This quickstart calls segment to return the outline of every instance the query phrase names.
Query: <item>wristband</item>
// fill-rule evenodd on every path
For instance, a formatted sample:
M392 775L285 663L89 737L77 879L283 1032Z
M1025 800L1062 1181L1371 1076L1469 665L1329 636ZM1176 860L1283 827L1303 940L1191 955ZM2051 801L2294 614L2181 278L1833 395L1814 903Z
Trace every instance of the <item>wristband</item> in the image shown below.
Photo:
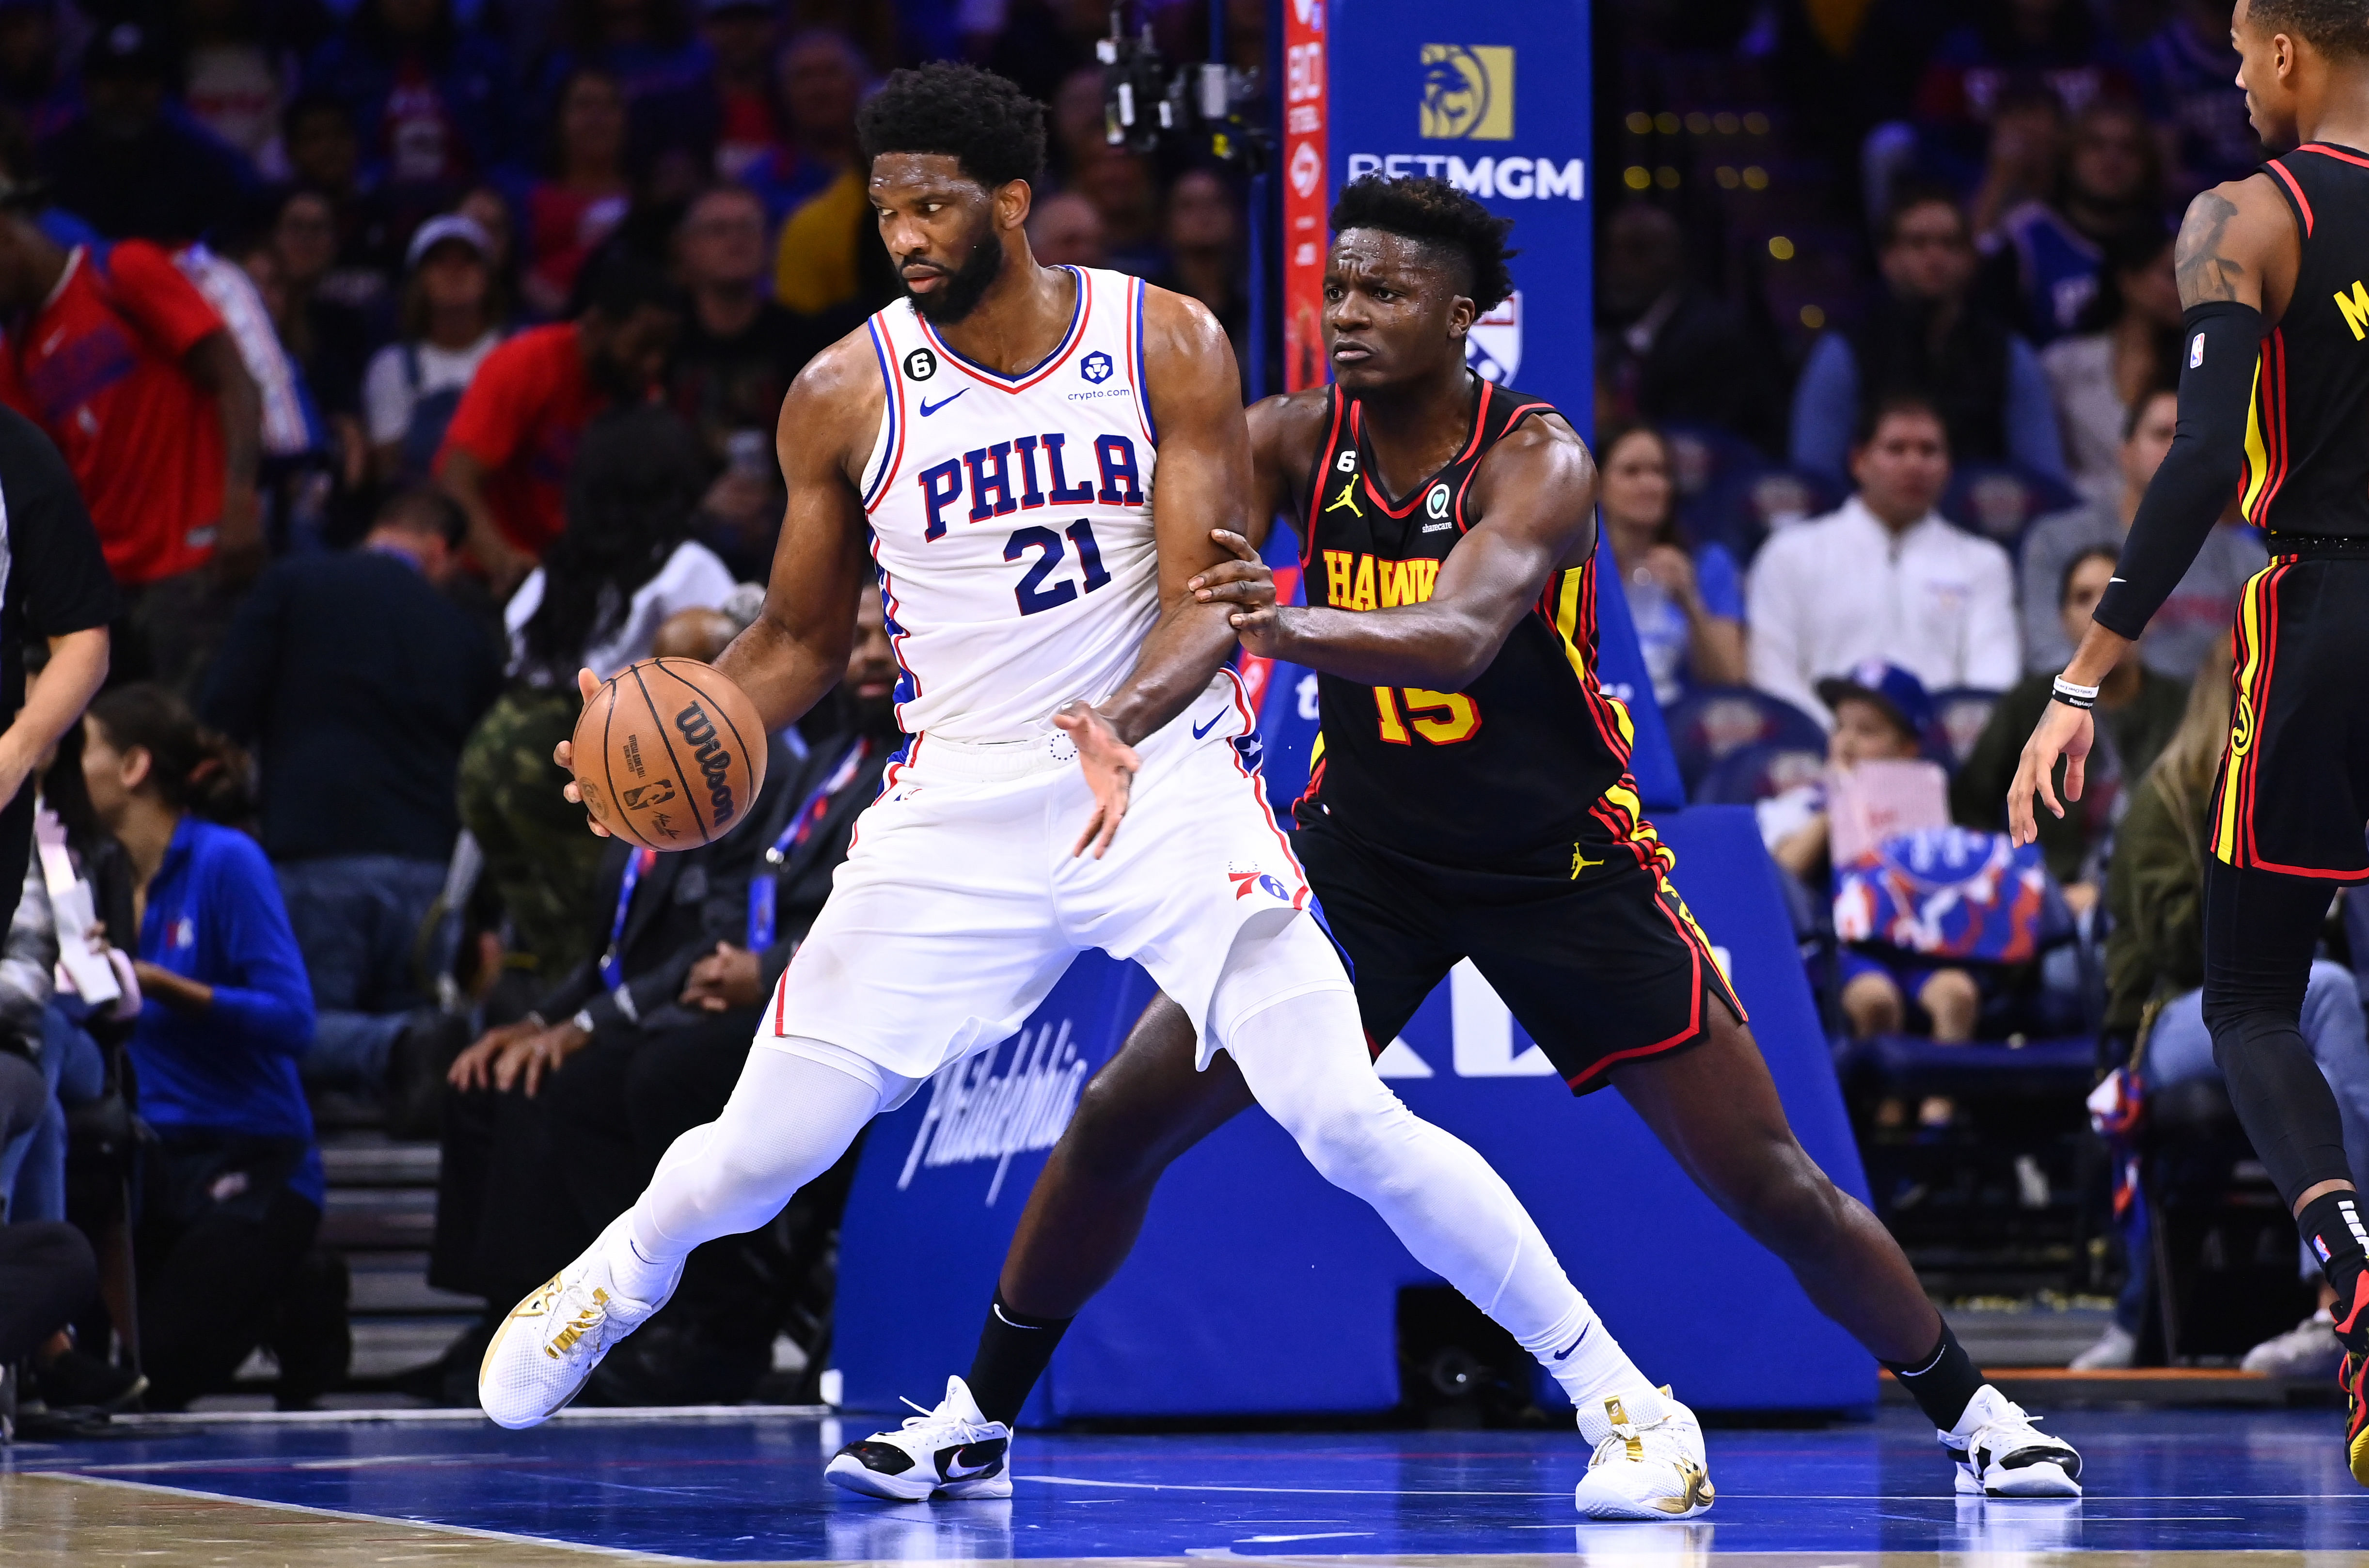
M2053 681L2052 697L2054 701L2085 711L2094 708L2100 689L2095 685L2083 686L2070 681L2060 673Z

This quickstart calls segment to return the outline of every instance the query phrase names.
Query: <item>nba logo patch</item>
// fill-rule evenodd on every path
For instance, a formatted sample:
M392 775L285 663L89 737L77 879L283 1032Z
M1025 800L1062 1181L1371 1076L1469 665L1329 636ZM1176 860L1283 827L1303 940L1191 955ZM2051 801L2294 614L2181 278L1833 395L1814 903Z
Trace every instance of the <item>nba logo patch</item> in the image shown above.
M2329 1261L2331 1255L2329 1250L2319 1237L2316 1235L2311 1239L2313 1248L2323 1264Z

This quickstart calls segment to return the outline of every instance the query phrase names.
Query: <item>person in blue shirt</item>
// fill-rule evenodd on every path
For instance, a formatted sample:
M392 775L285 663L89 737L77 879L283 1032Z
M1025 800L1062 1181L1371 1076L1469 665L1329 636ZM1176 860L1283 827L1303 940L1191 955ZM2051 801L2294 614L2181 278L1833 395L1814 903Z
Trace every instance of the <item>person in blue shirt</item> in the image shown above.
M1732 554L1715 542L1690 552L1675 516L1676 493L1670 448L1658 429L1641 424L1609 429L1599 448L1599 512L1657 700L1665 708L1695 688L1745 684L1748 681L1740 574Z
M95 818L122 846L132 871L138 939L134 967L144 1002L129 1047L143 1116L157 1132L162 1147L143 1162L141 1207L134 1238L143 1358L153 1408L177 1409L199 1394L224 1387L261 1337L278 1299L311 1245L321 1217L326 1182L297 1067L315 1027L311 987L270 865L257 842L219 820L246 810L245 760L224 740L200 728L177 696L145 682L119 688L95 701L84 721L82 768Z

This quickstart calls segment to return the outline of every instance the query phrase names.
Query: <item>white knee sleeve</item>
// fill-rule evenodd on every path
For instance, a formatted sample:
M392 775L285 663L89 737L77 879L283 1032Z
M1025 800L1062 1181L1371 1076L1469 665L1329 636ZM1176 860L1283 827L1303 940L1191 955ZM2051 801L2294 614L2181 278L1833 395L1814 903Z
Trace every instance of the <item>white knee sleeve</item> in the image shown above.
M1211 998L1201 1062L1205 1067L1209 1053L1227 1045L1243 1022L1261 1011L1301 996L1332 990L1348 1001L1353 1037L1363 1040L1362 1029L1355 1025L1354 992L1341 958L1311 916L1294 916L1273 927L1247 927L1236 938Z
M705 1241L755 1229L770 1221L802 1186L834 1164L882 1104L880 1089L823 1062L782 1048L753 1048L727 1105L716 1121L683 1133L670 1147L632 1213L632 1238L636 1248L651 1261L677 1260Z

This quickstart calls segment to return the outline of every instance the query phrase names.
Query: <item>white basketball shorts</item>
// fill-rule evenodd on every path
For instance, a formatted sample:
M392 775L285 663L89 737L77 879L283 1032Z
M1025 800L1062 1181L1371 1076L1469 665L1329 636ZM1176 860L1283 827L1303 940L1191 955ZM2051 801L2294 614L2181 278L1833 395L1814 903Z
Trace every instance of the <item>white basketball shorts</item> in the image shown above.
M1207 1017L1217 983L1239 933L1279 927L1310 905L1305 877L1265 797L1253 714L1238 678L1225 670L1181 715L1143 742L1128 809L1104 857L1071 854L1093 811L1093 796L1068 738L1056 731L1024 741L972 746L917 736L861 818L826 905L787 968L755 1043L803 1052L875 1079L893 1104L941 1068L1010 1037L1039 1005L1079 952L1093 948L1139 962L1201 1028L1201 1066L1233 1020ZM1328 946L1316 962L1254 1001L1260 1008L1305 992L1348 986ZM822 1042L828 1052L808 1052L798 1041Z

